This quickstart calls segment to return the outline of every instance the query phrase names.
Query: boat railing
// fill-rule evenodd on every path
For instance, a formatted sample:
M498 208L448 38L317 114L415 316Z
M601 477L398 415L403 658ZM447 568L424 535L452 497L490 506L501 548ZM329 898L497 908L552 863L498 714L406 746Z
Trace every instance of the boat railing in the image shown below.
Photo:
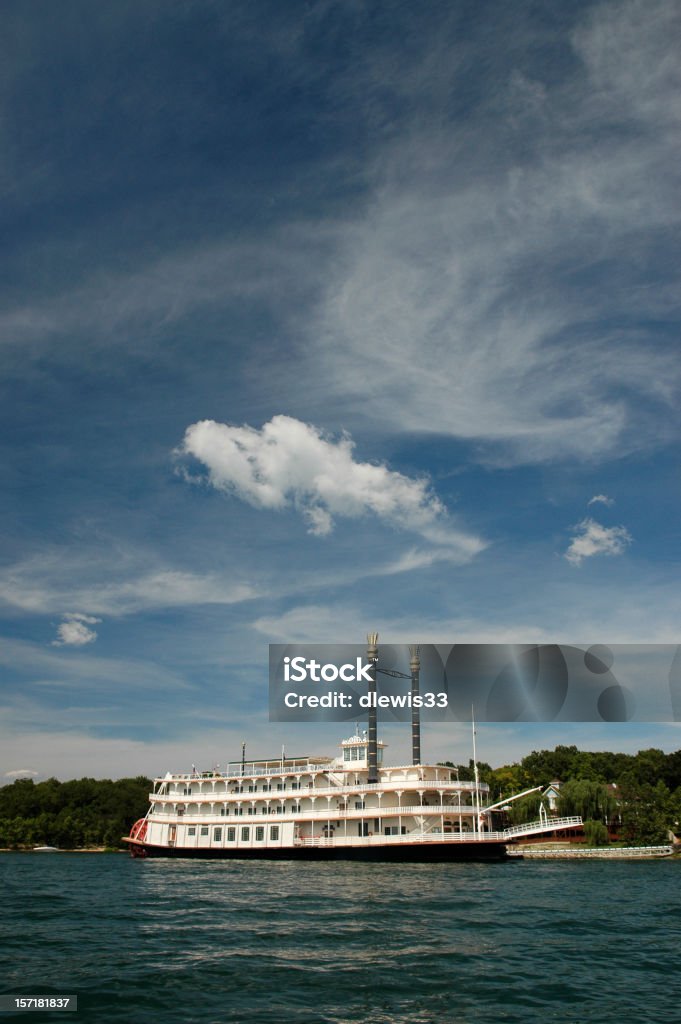
M457 804L390 805L385 804L378 807L353 808L321 807L297 811L287 810L283 814L296 819L306 819L333 820L407 816L442 816L446 818L469 817L477 812L471 805ZM199 813L155 812L154 819L168 819L175 822L180 818L185 822L195 824L209 819L211 823L223 823L229 820L253 819L259 822L263 819L278 819L282 816L273 805L265 815L260 808L258 812L245 809L242 815L222 815L218 813Z
M347 783L342 785L318 787L308 786L297 789L267 790L240 793L232 790L198 792L185 794L177 793L149 793L149 800L178 803L203 797L208 803L214 796L242 796L248 799L261 799L276 798L280 794L285 794L287 798L338 796L378 792L394 792L398 790L433 792L439 790L473 794L475 790L475 782L461 782L440 780L390 779L377 784L357 784ZM481 783L478 790L485 795L488 791L488 787Z
M292 778L302 775L336 775L353 771L352 766L335 767L310 764L306 766L298 766L294 769L284 768L259 769L255 771L233 772L218 771L187 773L171 773L165 778L158 777L155 781L160 784L171 782L181 782L200 783L222 781L237 782L273 776ZM361 784L367 790L383 789L386 783L402 783L411 785L425 781L411 776L384 778L382 782ZM477 784L472 780L450 779L437 780L441 784L449 784L453 782L463 790L474 790ZM387 770L397 772L414 771L410 766L396 766ZM484 783L478 783L478 789L486 791L489 787ZM444 773L447 769L441 766L430 765L426 768L440 768ZM340 785L331 788L340 789Z
M301 846L362 846L425 843L457 843L484 842L506 843L522 835L530 835L570 828L580 827L583 823L581 817L574 816L562 818L543 819L501 831L477 831L445 832L434 830L399 835L386 835L382 833L355 837L340 836L328 837L312 837L298 838L294 844Z
M570 816L568 817L540 819L532 822L506 828L503 832L507 839L511 839L526 835L535 834L544 831L549 831L573 828L583 826L582 818L578 816Z
M477 842L504 843L504 834L500 832L463 832L459 833L429 832L411 833L400 835L386 835L382 833L363 836L308 837L295 840L295 845L305 847L337 847L356 846L360 847L373 846L426 844L439 843L466 843Z

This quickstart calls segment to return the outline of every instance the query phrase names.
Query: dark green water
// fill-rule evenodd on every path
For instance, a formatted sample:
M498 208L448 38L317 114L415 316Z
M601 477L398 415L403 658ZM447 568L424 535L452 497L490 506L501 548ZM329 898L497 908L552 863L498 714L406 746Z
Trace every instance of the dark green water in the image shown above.
M133 861L126 856L1 854L0 859L2 968L0 990L4 993L71 993L79 995L78 1013L2 1014L5 1019L120 1022L258 1022L403 1024L530 1022L680 1022L681 1018L681 862L608 863L586 862L423 865L287 864L249 862Z

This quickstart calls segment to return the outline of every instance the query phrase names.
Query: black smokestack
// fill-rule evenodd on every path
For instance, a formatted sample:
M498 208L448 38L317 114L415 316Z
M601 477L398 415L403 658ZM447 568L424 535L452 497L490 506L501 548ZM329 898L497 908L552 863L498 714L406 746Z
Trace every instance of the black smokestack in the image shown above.
M413 765L419 765L421 761L420 732L420 710L414 698L419 695L420 687L420 645L409 646L410 656L411 682L412 706L411 705L412 726L412 761Z
M377 748L377 713L375 696L376 692L376 669L378 658L378 632L367 635L368 646L367 651L367 658L372 666L368 687L369 701L368 724L368 784L378 783Z

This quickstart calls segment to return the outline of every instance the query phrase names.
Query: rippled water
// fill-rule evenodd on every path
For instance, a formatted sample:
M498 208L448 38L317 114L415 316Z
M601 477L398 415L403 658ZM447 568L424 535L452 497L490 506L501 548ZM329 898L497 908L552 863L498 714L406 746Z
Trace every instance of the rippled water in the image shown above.
M2 913L0 921L4 959L0 988L3 993L71 993L79 995L78 1014L31 1014L29 1020L192 1022L367 1024L490 1024L500 1022L680 1022L681 862L516 862L493 864L400 865L132 860L126 856L1 854Z

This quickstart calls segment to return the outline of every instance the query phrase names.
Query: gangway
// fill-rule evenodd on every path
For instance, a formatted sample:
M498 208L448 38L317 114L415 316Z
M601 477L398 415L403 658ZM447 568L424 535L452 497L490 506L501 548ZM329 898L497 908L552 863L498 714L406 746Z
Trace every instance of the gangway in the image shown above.
M563 830L579 828L583 827L583 820L579 815L559 818L545 818L521 825L513 826L504 829L503 834L505 840L510 841L529 836Z

